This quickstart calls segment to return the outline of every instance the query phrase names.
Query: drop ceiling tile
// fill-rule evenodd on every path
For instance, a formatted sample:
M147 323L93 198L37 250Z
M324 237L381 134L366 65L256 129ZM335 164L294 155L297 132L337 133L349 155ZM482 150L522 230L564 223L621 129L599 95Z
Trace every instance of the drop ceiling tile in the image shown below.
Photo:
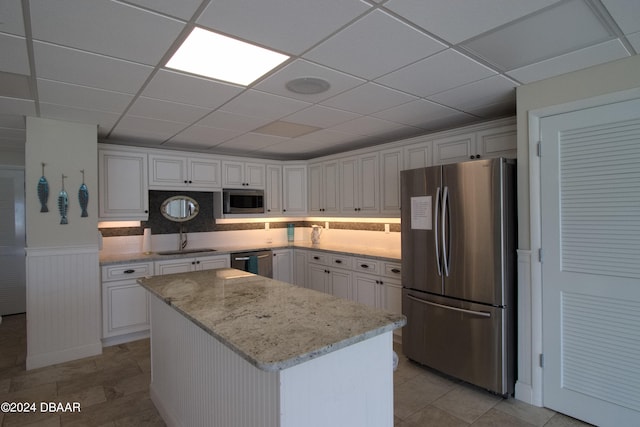
M253 90L248 90L224 105L224 111L237 114L264 118L274 120L302 109L311 104L297 100Z
M34 54L38 77L58 81L126 93L136 93L152 71L151 67L122 60L39 42L34 42Z
M13 98L9 97L0 96L0 110L5 114L12 114L22 116L36 116L35 102L31 100Z
M277 136L251 133L246 133L216 146L216 149L233 150L254 151L289 140L291 138L286 138Z
M434 132L435 131L439 131L456 127L460 127L475 122L479 122L480 120L478 117L463 113L459 113L461 114L444 117L434 120L430 121L425 128L428 131Z
M408 102L415 100L416 97L373 83L367 83L341 94L320 103L323 105L359 114L367 115Z
M22 4L21 0L3 0L0 4L0 22L0 32L23 36L25 36L24 21L22 11Z
M391 0L384 5L386 7L450 43L455 44L475 36L558 2L558 0L486 0L463 2L465 1L437 0L428 1L408 0Z
M184 130L176 135L164 144L166 146L198 146L211 147L229 140L240 135L242 132L226 129L214 128L194 125Z
M295 138L295 140L305 144L312 144L314 148L326 148L362 139L364 135L360 135L346 132L330 129L325 129Z
M209 4L197 21L200 25L291 54L299 54L334 32L370 8L366 2L358 0L301 0L293 1L271 0L218 0Z
M154 76L145 88L143 92L144 96L152 98L209 108L217 108L244 90L242 87L198 77L161 69Z
M300 155L305 155L312 147L305 144L296 139L292 139L273 145L257 150L259 153L272 156L273 157L278 155L278 158L293 158L300 157Z
M504 70L511 70L557 56L611 39L613 35L603 24L590 7L582 0L570 0L523 19L464 43L464 48Z
M616 39L586 48L520 68L506 73L510 76L524 83L529 83L569 72L574 71L629 56L629 54L619 39Z
M30 78L29 76L17 74L0 72L0 96L11 98L29 99L29 100L33 99L33 96L30 84Z
M97 125L98 129L99 135L106 135L113 127L120 116L119 114L82 108L76 108L68 106L49 103L44 102L40 102L40 116L45 118L80 123Z
M444 117L460 114L460 112L445 106L440 105L426 100L421 99L385 110L372 114L375 117L386 120L411 126L423 128L432 120Z
M235 131L242 132L250 131L266 124L273 120L270 119L247 116L228 112L221 110L217 110L198 122L198 125Z
M25 75L30 75L30 69L28 56L26 39L23 37L0 33L0 52L2 52L2 61L0 61L0 71Z
M451 107L461 110L466 111L485 105L510 102L515 106L516 98L515 88L519 85L511 80L500 75L496 75L485 79L454 88L428 97L429 100Z
M186 21L190 20L193 15L202 2L202 0L128 0L129 3L135 4L158 12L182 19Z
M61 0L54 1L46 0L31 0L30 6L33 37L36 39L114 57L155 66L173 43L184 27L185 23L118 2L110 1Z
M292 122L321 127L330 127L359 117L359 115L354 113L318 105L314 105L286 117L285 120Z
M74 85L45 79L37 79L38 95L40 102L69 106L78 109L82 109L102 111L116 113L122 113L133 99L133 95L99 89L83 86Z
M445 49L445 45L388 14L378 10L371 13L352 24L303 56L331 67L351 74L369 79L373 79L394 70Z
M637 0L602 0L602 2L614 19L618 25L625 34L631 34L640 31L640 2Z
M332 130L353 134L370 136L389 133L405 128L408 126L397 123L369 116L365 116L341 124L330 128Z
M158 143L162 142L172 137L181 131L186 127L184 123L180 123L127 115L122 118L113 131L109 138L116 137L129 136L144 139L148 138L154 140Z
M423 60L380 78L375 81L391 87L423 97L459 86L497 74L496 72L481 64L451 49L448 49Z
M211 110L189 105L166 101L143 97L138 97L127 113L127 114L140 117L144 117L183 123L193 123L210 112Z
M304 60L298 59L258 84L254 88L258 90L301 100L308 102L318 102L362 84L366 81L329 68L314 64ZM289 91L285 86L288 81L302 77L314 77L326 80L330 85L329 89L325 92L317 94L300 94Z

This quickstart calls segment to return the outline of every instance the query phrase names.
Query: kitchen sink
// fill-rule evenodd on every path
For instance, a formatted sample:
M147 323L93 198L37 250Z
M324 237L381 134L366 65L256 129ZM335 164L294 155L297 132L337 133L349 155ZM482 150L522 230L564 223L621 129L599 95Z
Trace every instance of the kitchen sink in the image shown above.
M163 251L155 252L159 255L171 255L190 254L197 253L212 252L216 251L216 249L208 248L200 248L198 249L191 249L175 250Z

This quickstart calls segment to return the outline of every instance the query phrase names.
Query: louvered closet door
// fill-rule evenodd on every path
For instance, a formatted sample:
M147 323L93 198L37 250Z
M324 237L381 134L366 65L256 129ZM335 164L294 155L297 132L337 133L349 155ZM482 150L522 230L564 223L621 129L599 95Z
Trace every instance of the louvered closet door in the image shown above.
M544 371L543 400L545 406L600 426L640 426L640 99L543 118L540 123L542 140L541 175L543 274L543 331Z

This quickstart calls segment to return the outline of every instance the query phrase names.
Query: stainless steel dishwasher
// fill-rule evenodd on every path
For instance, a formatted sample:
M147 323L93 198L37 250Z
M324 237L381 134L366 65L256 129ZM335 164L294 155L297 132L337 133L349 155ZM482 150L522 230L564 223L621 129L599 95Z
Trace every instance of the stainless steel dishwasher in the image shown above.
M231 267L241 270L246 271L270 278L273 278L273 256L271 250L265 250L263 251L241 252L235 253L231 253Z

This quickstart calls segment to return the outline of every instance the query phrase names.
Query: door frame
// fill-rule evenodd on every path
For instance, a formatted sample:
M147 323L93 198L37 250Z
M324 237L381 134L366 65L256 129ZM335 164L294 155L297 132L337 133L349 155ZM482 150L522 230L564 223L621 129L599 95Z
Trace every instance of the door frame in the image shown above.
M524 342L523 337L518 336L519 371L523 369L531 371L531 385L516 385L516 398L536 406L543 406L543 368L539 365L540 357L543 353L542 300L542 264L539 258L539 252L541 248L542 232L541 222L542 218L540 181L541 173L541 163L538 154L538 143L541 137L540 127L542 118L580 110L635 99L640 99L640 88L634 88L533 110L528 111L528 148L530 240L530 250L519 250L519 257L528 256L529 262L528 271L519 271L519 279L528 281L528 292L518 291L522 294L518 302L518 321L522 326L522 322L531 322L530 335L530 341ZM528 313L530 317L524 319L521 313ZM519 259L519 270L523 268L522 263ZM519 333L523 330L519 325Z

